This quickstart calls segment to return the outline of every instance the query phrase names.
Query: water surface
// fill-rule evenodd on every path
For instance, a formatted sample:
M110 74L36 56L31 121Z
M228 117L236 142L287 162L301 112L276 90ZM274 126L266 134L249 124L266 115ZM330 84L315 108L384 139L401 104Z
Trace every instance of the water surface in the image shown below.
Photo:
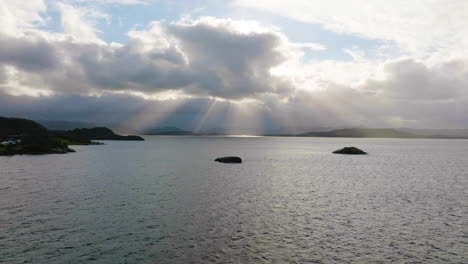
M59 155L0 157L0 262L13 263L389 263L466 263L468 233L468 140L297 138L166 137L146 137L146 142L128 142L108 141L102 146L75 146L76 153ZM332 150L353 145L371 153L366 156L331 155ZM214 157L236 154L244 159L244 164L224 164L213 162Z

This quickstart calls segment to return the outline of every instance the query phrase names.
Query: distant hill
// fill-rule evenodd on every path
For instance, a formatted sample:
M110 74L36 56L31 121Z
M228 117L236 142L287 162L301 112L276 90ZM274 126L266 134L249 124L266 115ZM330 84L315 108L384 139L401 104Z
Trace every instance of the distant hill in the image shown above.
M425 129L403 128L398 128L397 130L401 131L415 134L428 137L443 138L468 138L468 129Z
M72 121L52 120L36 120L34 121L38 123L50 130L72 130L78 128L90 128L99 127L95 124L90 122Z
M94 128L86 128L76 129L68 131L54 131L55 134L63 138L70 140L116 140L137 141L144 141L143 137L133 135L125 136L117 135L111 130L107 128L103 127L98 127Z
M101 144L90 140L120 140L143 141L144 139L138 136L123 136L115 134L112 130L104 127L75 129L67 131L51 131L34 121L26 119L0 117L0 156L5 155L28 154L62 154L75 151L67 147L70 145L82 145Z
M447 139L463 139L468 138L468 130L426 130L410 129L404 130L389 128L351 128L339 129L324 131L324 127L317 131L298 134L264 134L264 136L304 137L345 137L368 138L424 138ZM163 127L149 130L144 133L146 135L180 135L203 136L214 136L229 135L222 128L218 128L211 130L198 133L183 130L176 127ZM422 131L426 133L412 133L407 131L412 131L417 132ZM463 132L467 132L466 136Z
M196 134L190 131L186 131L176 127L171 127L166 127L150 129L142 134L149 135L196 135Z
M420 136L414 134L405 132L399 131L395 129L379 128L351 128L349 129L343 129L333 130L325 132L312 132L296 135L303 137L354 137L375 138L416 138Z
M14 135L37 134L45 134L48 132L45 127L31 120L19 118L14 118L0 117L0 138L2 137Z
M25 119L0 117L0 156L5 155L28 154L62 154L75 151L68 147L68 144L48 131L45 127L31 120Z
M313 132L327 132L333 130L341 129L345 127L330 127L310 126L301 126L293 127L283 126L275 129L273 129L267 134L292 134L296 135L299 134L303 134Z

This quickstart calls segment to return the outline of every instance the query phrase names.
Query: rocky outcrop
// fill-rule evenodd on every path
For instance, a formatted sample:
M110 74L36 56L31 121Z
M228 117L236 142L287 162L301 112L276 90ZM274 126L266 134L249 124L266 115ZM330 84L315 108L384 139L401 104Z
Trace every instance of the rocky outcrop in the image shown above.
M228 156L226 157L222 157L215 159L215 161L223 163L242 163L242 159L239 157L232 156Z
M336 154L340 154L357 155L363 155L367 154L367 153L360 149L355 147L344 147L344 148L337 150L332 153Z

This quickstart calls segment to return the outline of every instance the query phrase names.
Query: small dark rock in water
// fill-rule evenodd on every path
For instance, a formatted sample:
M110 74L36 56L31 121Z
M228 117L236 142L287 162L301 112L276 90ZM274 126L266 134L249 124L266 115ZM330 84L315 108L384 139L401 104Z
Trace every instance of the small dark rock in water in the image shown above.
M343 149L337 150L332 153L337 154L344 154L359 155L363 155L367 154L367 153L360 149L355 147L344 147Z
M239 157L231 156L227 156L229 157L222 157L215 159L215 161L225 163L242 163L242 159Z

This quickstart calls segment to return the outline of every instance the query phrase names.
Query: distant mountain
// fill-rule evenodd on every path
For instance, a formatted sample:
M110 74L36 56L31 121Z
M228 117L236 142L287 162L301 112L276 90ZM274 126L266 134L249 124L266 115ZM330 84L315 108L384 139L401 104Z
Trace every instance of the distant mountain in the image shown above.
M264 134L264 136L274 136L297 137L348 137L371 138L428 138L451 139L457 139L455 138L463 139L468 138L468 130L429 130L409 129L401 130L403 129L383 128L353 128L337 129L325 131L325 128L321 128L316 131L297 134ZM149 130L144 133L146 135L180 135L203 136L214 136L229 135L224 128L215 128L203 131L197 133L180 129L176 127L163 127ZM244 132L236 132L236 134L249 134L248 131ZM414 131L415 133L412 133L408 131ZM417 133L415 132L425 132L423 133Z
M327 132L333 130L341 129L345 127L322 127L306 126L302 126L292 127L282 126L284 127L279 127L275 129L273 129L267 134L295 134L293 135L299 134L303 134L313 132Z
M78 128L92 128L97 127L97 125L93 123L89 122L73 121L49 120L36 120L34 121L38 123L50 130L72 130Z
M103 127L98 127L94 128L86 128L76 129L68 131L54 131L55 134L63 138L68 139L73 141L78 140L115 140L138 141L144 141L143 137L133 135L125 136L117 135L111 130L107 128Z
M417 134L423 136L441 138L468 138L468 129L425 129L403 128L398 128L397 130L410 133Z
M414 134L405 132L399 131L395 129L379 128L351 128L349 129L343 129L333 130L325 132L312 132L296 135L303 137L354 137L375 138L416 138L420 136Z
M176 127L171 127L166 127L150 129L142 134L149 135L196 135L196 134L190 131L186 131Z

